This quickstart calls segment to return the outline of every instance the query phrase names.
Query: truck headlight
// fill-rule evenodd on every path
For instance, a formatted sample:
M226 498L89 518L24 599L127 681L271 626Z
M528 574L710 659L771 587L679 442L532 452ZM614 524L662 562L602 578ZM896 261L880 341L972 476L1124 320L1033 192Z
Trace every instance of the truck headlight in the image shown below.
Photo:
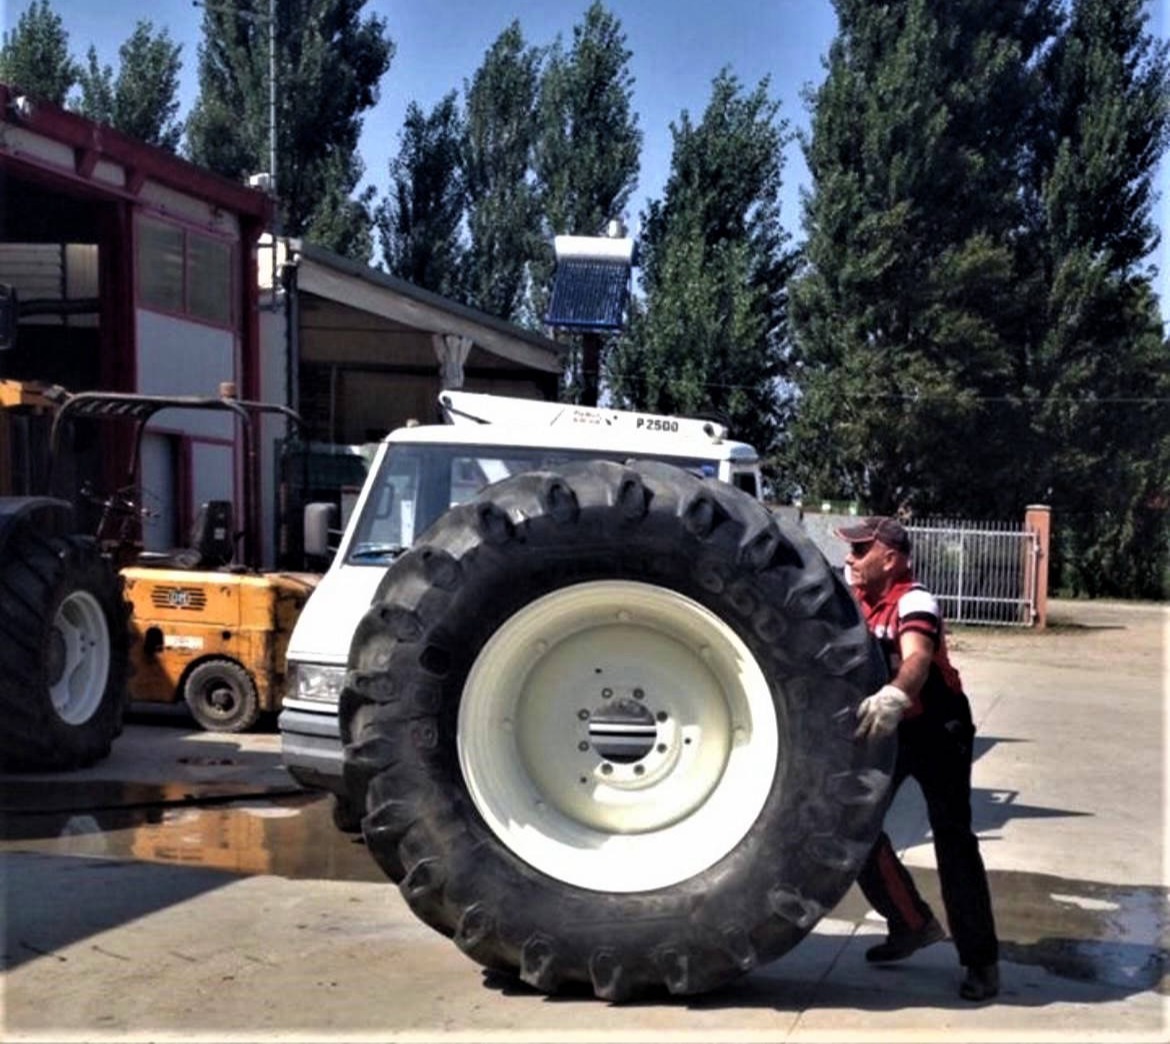
M290 663L290 681L289 690L293 698L337 705L346 675L346 668L341 666L332 666L304 663Z

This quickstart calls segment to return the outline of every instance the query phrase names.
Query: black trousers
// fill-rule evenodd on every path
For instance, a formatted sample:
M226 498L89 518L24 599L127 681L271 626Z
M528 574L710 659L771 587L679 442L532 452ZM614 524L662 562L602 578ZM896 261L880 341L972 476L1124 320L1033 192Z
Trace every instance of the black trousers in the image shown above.
M918 782L926 802L947 920L962 966L993 964L998 958L998 946L986 872L971 824L970 783L974 731L968 712L964 717L943 721L922 716L903 722L899 728L899 749L892 786L895 792L909 775ZM882 831L863 867L857 882L872 907L887 920L892 935L919 930L932 915L908 871L899 860L887 835Z

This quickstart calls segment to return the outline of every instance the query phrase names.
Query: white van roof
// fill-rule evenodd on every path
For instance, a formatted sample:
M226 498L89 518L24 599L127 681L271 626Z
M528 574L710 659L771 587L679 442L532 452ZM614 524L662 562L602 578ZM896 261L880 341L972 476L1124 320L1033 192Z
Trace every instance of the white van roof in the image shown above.
M621 452L634 456L642 453L691 459L723 460L749 464L759 459L753 446L726 438L726 426L699 418L686 418L465 392L443 391L438 399L450 423L442 425L421 425L397 429L386 437L392 443L438 443L587 449Z

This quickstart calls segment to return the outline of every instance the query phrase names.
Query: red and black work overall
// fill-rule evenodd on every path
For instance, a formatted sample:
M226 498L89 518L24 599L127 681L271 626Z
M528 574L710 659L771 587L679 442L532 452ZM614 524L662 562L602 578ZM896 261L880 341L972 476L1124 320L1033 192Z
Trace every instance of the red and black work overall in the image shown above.
M962 689L960 677L947 658L941 619L935 601L922 585L907 581L897 584L873 606L861 600L869 628L879 640L893 678L900 664L899 635L908 630L921 632L933 641L935 652L926 684L898 727L899 750L891 790L894 794L908 775L918 782L926 803L948 923L962 966L985 965L998 961L998 948L987 878L977 839L971 827L970 784L974 730L969 703ZM909 874L896 855L887 833L881 832L857 880L871 906L888 921L891 936L919 931L932 915Z

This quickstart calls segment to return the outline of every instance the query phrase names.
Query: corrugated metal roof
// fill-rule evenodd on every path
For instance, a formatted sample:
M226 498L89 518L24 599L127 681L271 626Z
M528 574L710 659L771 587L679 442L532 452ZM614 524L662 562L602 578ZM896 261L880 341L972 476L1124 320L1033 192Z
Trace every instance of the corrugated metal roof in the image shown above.
M556 268L548 310L544 321L553 327L605 331L620 330L624 324L625 309L629 293L630 267L627 263L574 258L560 261Z

